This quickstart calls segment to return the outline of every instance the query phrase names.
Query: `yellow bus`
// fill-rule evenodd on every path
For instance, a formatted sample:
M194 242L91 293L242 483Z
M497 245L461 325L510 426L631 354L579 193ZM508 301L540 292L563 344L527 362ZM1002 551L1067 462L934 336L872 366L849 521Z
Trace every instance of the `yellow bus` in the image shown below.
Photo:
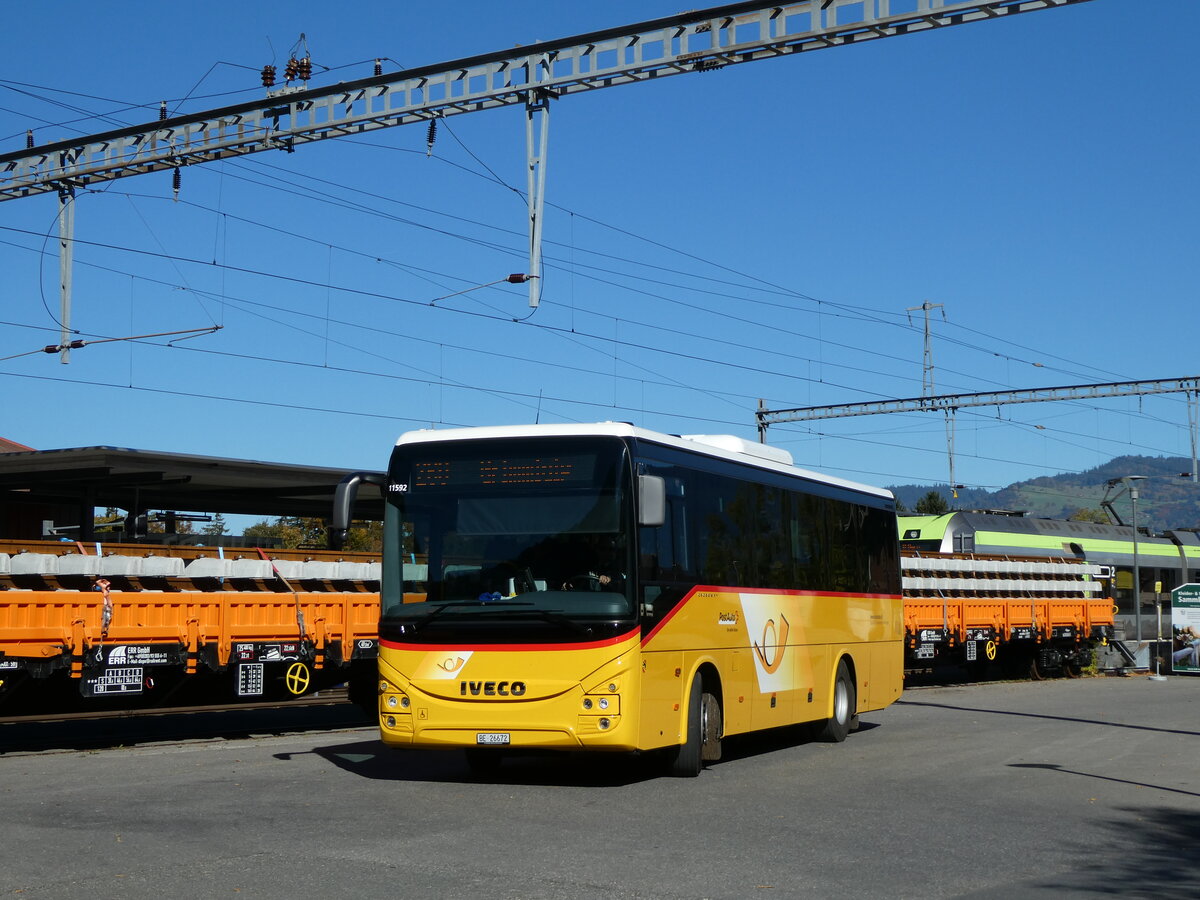
M658 752L673 775L696 776L707 762L720 759L722 737L810 721L821 739L843 741L861 712L882 708L898 698L902 688L903 620L894 500L889 492L795 468L787 452L729 436L669 436L619 422L590 425L516 426L415 431L398 439L387 474L378 684L381 740L400 747L464 748L473 770L491 771L505 752L555 750Z

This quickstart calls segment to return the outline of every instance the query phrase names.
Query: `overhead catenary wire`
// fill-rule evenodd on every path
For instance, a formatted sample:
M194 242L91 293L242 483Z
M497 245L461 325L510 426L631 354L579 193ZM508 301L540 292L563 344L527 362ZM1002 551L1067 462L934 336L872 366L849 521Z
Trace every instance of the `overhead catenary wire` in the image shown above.
M193 292L239 305L269 308L281 314L314 318L319 318L316 314L300 312L254 301L228 294L217 294L192 288ZM440 345L467 352L473 352L474 348L461 344L421 337L411 334L376 327L372 329L375 333L417 342ZM535 362L554 368L582 372L592 372L580 367L530 358L526 361ZM721 393L714 389L697 386L674 380L671 385L686 390L692 390L711 395ZM605 336L572 330L567 333L568 337L593 339L597 341L607 340ZM82 260L81 265L124 275L124 271L110 268ZM176 286L171 283L142 276L132 276L138 279L171 287ZM359 327L360 323L346 320L331 319L331 323L352 327ZM750 394L739 395L741 402L738 407L743 407L750 399ZM496 321L513 321L507 314L492 317ZM642 382L646 379L636 379L629 376L617 376L632 381ZM20 325L19 327L37 328L40 326ZM473 314L468 311L458 310L469 314ZM13 326L18 323L5 323ZM522 358L517 355L510 358ZM729 397L735 396L726 392Z
M622 342L627 346L641 349L652 350L663 352L661 348L652 347L647 345L628 342ZM703 359L692 354L686 354L674 353L672 354L695 361L712 362L711 360ZM170 257L170 254L154 254L149 251L143 251L130 248L120 248L110 245L115 249L126 249L132 252ZM243 271L268 277L276 277L271 273L262 272L257 270L241 269ZM404 300L404 298L384 295L378 295L387 299L396 300ZM300 279L290 279L313 285L317 285L317 282ZM602 335L590 335L593 339L600 340L607 340L606 336ZM743 368L748 368L752 371L758 371L764 374L768 374L766 370L756 369L753 367L740 367ZM203 261L190 259L180 258L188 262L197 263L203 263ZM713 340L705 336L691 335L700 339ZM731 365L723 361L716 363L720 365ZM832 383L824 380L822 383L827 385ZM288 278L288 276L279 276L277 277ZM650 325L646 327L659 327ZM577 334L578 332L573 331L571 332Z
M697 257L691 254L671 248L661 242L639 236L625 229L603 223L582 214L578 214L581 218L647 242L653 246L664 247L685 257L703 262L770 286L772 290L777 290L786 295L809 301L821 308L835 308L841 311L837 313L824 312L825 315L845 315L857 318L861 317L863 321L873 321L877 323L901 328L905 330L911 330L911 326L907 326L900 321L900 314L814 298L806 294L779 286L763 280ZM444 215L455 220L493 229L505 233L518 236L516 231L487 224L425 208L414 204L385 197L376 192L350 188L355 191L374 198L396 203L439 215ZM1007 359L1029 365L1036 365L1049 371L1058 371L1064 374L1075 375L1079 372L1044 365L1033 360L1022 359L994 351L954 338L945 338L950 342L995 357ZM505 249L516 253L517 247L504 248L489 242L484 242L461 235L456 236L493 249ZM301 173L293 173L298 177L334 186L335 183ZM246 160L256 165L281 171L287 171L260 160ZM738 297L746 302L761 304L768 302L753 298ZM339 205L343 205L345 201L343 196L329 199ZM520 194L519 190L500 181L497 183ZM969 377L964 373L948 368L946 370L964 377ZM337 186L342 196L347 188L343 183ZM999 382L984 382L990 386L1007 386ZM428 228L412 221L401 218L402 222ZM442 229L431 229L439 233L451 234ZM1040 354L1045 358L1051 358L1053 354ZM795 307L781 307L794 312ZM625 260L636 265L644 264ZM376 210L371 212L383 214ZM304 190L313 191L309 187Z
M651 291L644 291L639 289L622 286L623 289L630 290L651 297L691 309L709 314L718 316L746 324L754 325L759 324L743 316L736 316L719 310L715 310L696 304L692 304ZM255 223L265 227L303 239L313 240L318 243L326 243L313 238L311 238L271 226L260 223ZM799 338L809 339L809 335L789 329L784 329L777 327L770 329L776 333L787 333ZM823 365L850 369L856 371L866 372L870 371L858 366L845 366L841 364L826 361ZM597 275L589 275L588 277L600 283L615 286L621 286L616 282L602 278ZM893 354L874 354L878 357L888 358L901 363L908 361ZM375 258L370 254L362 253L351 248L340 247L344 252L355 253L361 256ZM831 345L840 347L844 349L857 349L849 345L840 343L835 341ZM890 395L883 393L872 394L878 397L885 397ZM793 353L789 355L799 359L804 361L804 357L795 357ZM876 372L872 372L872 374L884 375L886 373ZM240 221L253 221L241 217ZM407 220L400 220L410 224L414 224ZM947 371L956 371L948 368ZM494 248L496 245L488 245ZM234 175L235 178L241 177ZM440 230L439 233L445 233Z
M708 313L729 318L736 321L746 322L745 317L731 316L725 313L708 309L704 307L686 303L654 292L642 291L644 295L656 297L664 300L668 302L674 302L689 308ZM830 362L826 362L822 365L840 367L855 371L865 372L869 371L862 368L863 367L849 366ZM707 340L712 340L704 336L690 334L689 336ZM881 392L876 392L871 396L884 397L889 396ZM897 361L904 362L901 358L886 354L883 354ZM603 279L598 279L602 283L613 283ZM294 234L292 236L303 237L292 232L284 232ZM641 323L646 327L656 327L658 326L648 325ZM826 380L822 383L829 384L835 384ZM342 248L349 252L357 252L346 248ZM242 221L252 221L244 218L243 217ZM852 390L861 390L857 388L849 388ZM841 345L846 347L850 349L847 345ZM873 374L884 374L876 372ZM262 226L266 228L272 226ZM281 231L283 229L274 229ZM360 254L365 256L369 254ZM782 331L788 331L786 328Z
M472 157L478 162L486 168L488 168L488 170L497 182L504 185L507 189L512 190L516 190L512 186L505 184L502 180L498 178L492 170L482 163L475 154L471 153ZM673 248L666 248L672 250L672 252L681 252L676 250ZM219 61L218 63L214 63L214 67L221 64ZM207 74L199 80L202 82L207 75ZM692 256L693 259L698 259L700 258L693 255ZM666 245L660 243L659 246L666 247ZM828 301L815 301L820 303L824 303ZM706 262L710 264L714 264L710 261L706 260ZM193 86L192 91L196 90ZM359 65L357 64L350 64L353 65ZM201 82L197 82L198 85ZM604 226L607 227L612 227L610 226ZM394 62L396 60L391 60ZM245 68L250 68L249 66ZM189 95L191 92L189 90ZM188 95L185 95L185 99L186 97ZM463 146L465 147L465 143ZM470 152L469 150L468 148L468 152ZM399 63L396 64L399 65ZM211 72L211 67L210 70ZM100 98L95 98L98 99ZM630 232L625 232L628 233ZM758 279L761 280L763 279Z
M598 336L596 336L596 338L597 340L602 339ZM650 327L656 327L654 326L647 326ZM899 359L899 357L896 358ZM705 339L707 339L706 337ZM825 383L824 381L823 383Z
M491 173L496 180L501 184L503 185L511 191L516 191L516 189L508 185L504 185L504 182L499 180L495 175L494 177L494 173ZM666 245L665 245L660 242L647 239L639 238L642 240L647 240L652 244L662 247L666 247ZM606 226L606 224L604 223L598 222L598 220L594 220L594 218L591 218L586 216L582 216L585 220L595 222L601 224L601 226L610 227L612 226ZM629 232L628 233L628 229L616 229L623 233L628 234L633 234ZM825 301L816 300L811 298L807 299L813 300L819 304L824 304ZM692 254L688 254L684 253L684 256L688 256L688 257L696 259L696 257ZM673 248L668 247L667 246L668 250L672 250L672 252L681 252L683 251L678 251ZM792 294L794 295L803 296L806 296L802 294L798 294L797 292L787 292ZM725 268L725 266L718 266L718 268ZM711 264L709 259L705 261ZM735 270L727 270L730 271L737 271ZM478 157L476 157L476 160L478 160ZM707 311L710 312L714 312L712 311ZM757 281L761 281L763 280L759 280ZM517 191L519 194L520 192ZM740 276L740 271L739 274Z

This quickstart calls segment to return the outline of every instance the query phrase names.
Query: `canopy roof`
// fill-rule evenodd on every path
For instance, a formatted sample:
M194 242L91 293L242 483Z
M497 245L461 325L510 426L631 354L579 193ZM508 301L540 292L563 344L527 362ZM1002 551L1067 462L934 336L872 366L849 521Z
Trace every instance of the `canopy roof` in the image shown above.
M94 507L116 507L129 512L149 510L276 516L328 517L331 513L335 487L352 470L105 447L0 452L0 505L9 506L70 507L82 510ZM382 519L382 501L377 489L364 484L355 513L355 519Z

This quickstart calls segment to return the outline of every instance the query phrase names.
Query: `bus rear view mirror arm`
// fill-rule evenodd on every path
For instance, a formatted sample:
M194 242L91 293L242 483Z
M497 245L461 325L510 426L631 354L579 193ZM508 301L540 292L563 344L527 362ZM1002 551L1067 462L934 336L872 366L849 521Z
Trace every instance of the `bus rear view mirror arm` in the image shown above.
M363 483L373 484L380 488L381 493L385 492L387 477L380 473L370 473L358 472L345 477L336 487L332 516L327 538L328 546L331 550L343 550L349 530L359 485Z

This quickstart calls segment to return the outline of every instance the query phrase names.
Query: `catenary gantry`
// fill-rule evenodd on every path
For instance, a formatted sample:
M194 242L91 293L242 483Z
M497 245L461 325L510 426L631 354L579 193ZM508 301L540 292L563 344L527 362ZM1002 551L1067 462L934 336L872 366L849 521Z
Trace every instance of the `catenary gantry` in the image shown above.
M57 191L65 208L72 202L75 189L119 178L269 150L290 150L309 142L508 105L526 105L530 236L530 305L536 306L540 297L540 241L550 98L805 52L1087 2L1083 0L815 0L779 4L751 0L418 68L315 88L282 87L259 100L0 154L0 201ZM74 237L65 232L61 244L64 248Z

